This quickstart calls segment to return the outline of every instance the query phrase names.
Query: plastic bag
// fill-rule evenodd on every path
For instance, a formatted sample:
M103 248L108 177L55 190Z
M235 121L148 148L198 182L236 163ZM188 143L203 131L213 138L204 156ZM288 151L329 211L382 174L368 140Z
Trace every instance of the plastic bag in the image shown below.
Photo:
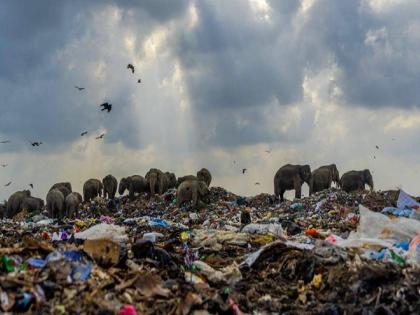
M243 233L256 234L271 234L277 237L284 237L283 230L281 224L276 223L274 224L260 224L252 223L250 224L249 224L244 227L243 228L241 232Z
M344 247L377 247L375 248L391 247L396 243L403 241L410 241L420 230L420 221L401 217L402 218L391 219L383 214L371 211L363 206L359 206L360 216L360 220L356 232L351 232L347 240L337 240L336 245Z
M92 240L99 239L110 239L117 242L127 241L128 237L125 232L125 228L124 227L111 224L107 224L101 223L90 228L82 232L78 233L74 235L76 239Z

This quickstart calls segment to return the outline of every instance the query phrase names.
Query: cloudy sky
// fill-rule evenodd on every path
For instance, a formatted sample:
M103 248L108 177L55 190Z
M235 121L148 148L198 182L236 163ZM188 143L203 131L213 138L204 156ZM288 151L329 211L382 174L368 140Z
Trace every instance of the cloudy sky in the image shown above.
M313 169L325 164L336 163L341 173L348 170L369 168L373 173L376 189L403 188L413 194L420 194L420 110L420 0L211 0L65 1L43 0L35 1L1 0L0 7L0 140L11 140L6 144L0 144L0 169L0 198L4 199L11 193L34 184L33 194L44 197L51 184L69 179L76 190L81 190L83 181L92 177L101 178L111 172L117 177L145 173L151 166L173 171L178 175L194 173L201 167L210 168L215 183L239 194L252 195L261 192L273 193L273 175L285 163L310 164ZM106 101L114 104L111 114L100 112L98 105ZM32 147L29 141L43 141L41 147ZM126 67L129 62L136 66L134 75ZM101 132L106 134L103 140L94 140ZM85 87L84 91L75 90L75 85ZM79 134L85 130L90 133L82 138ZM242 176L241 168L247 168L249 172Z

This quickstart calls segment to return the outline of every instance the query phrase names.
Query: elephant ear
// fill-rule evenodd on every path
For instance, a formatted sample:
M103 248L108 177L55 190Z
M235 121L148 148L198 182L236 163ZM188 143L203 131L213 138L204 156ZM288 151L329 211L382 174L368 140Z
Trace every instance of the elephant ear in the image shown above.
M365 169L364 171L363 169L363 176L365 179L366 180L370 178L371 178L371 174L369 169Z

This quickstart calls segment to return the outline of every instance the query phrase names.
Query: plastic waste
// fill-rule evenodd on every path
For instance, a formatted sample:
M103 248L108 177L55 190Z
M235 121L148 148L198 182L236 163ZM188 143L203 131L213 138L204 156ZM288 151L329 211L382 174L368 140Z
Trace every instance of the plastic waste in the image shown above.
M136 308L132 305L126 305L122 306L118 313L118 315L137 315L137 313Z
M305 235L306 235L310 236L315 237L319 235L319 233L316 229L312 228L308 229L305 230Z
M351 232L347 239L337 241L336 245L344 247L374 247L378 248L386 247L391 248L396 243L403 241L410 241L420 230L420 221L415 220L402 217L395 218L393 220L383 214L371 211L363 206L359 206L360 216L360 220L356 232Z
M295 210L298 209L304 209L304 205L301 203L294 203L290 205L290 208Z
M166 220L160 219L153 219L149 221L149 226L156 226L165 228L169 228L170 226L170 225Z
M82 232L77 233L73 236L77 239L91 240L100 239L110 239L117 242L123 242L127 240L128 236L126 235L125 228L121 226L110 224L101 223L93 226L86 230Z
M412 216L414 210L412 209L403 209L392 207L385 207L381 212L381 213L386 214L391 214L395 216L402 217L406 217L408 218Z
M155 243L158 238L164 237L164 235L160 233L154 232L149 232L151 233L147 233L143 234L143 239L145 240L149 240L154 243Z
M15 311L20 312L26 312L29 308L32 303L35 299L35 296L30 292L22 292L24 293L19 293L16 297L14 308Z
M39 226L45 226L53 224L55 222L51 219L43 219L41 220L36 222L36 225Z
M397 207L401 209L409 208L414 209L419 209L420 207L420 203L415 200L402 190L400 190L399 196L397 202Z
M28 265L32 267L39 268L44 268L47 264L48 263L44 260L35 258L30 258L28 261Z
M281 224L277 223L271 224L263 224L251 223L242 228L241 232L243 233L256 234L271 234L277 237L284 237L283 229L282 228Z

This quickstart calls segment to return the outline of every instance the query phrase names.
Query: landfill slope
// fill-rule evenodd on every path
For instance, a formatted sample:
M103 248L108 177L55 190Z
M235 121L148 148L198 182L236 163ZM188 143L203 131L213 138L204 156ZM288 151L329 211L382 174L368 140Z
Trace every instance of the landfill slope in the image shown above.
M404 244L416 245L416 219L380 213L386 207L397 207L398 191L348 193L332 189L298 200L279 203L272 195L264 194L248 198L238 196L221 188L213 187L210 191L210 204L197 209L187 205L178 209L174 190L152 198L144 194L131 201L126 196L111 202L100 198L84 204L76 220L60 222L50 220L39 213L20 213L12 220L0 220L0 311L13 313L58 314L300 314L420 314L420 274L415 253ZM368 221L373 213L390 218L396 228L366 240L360 229L363 219L374 228L374 222ZM401 219L415 229L408 235L396 234Z

